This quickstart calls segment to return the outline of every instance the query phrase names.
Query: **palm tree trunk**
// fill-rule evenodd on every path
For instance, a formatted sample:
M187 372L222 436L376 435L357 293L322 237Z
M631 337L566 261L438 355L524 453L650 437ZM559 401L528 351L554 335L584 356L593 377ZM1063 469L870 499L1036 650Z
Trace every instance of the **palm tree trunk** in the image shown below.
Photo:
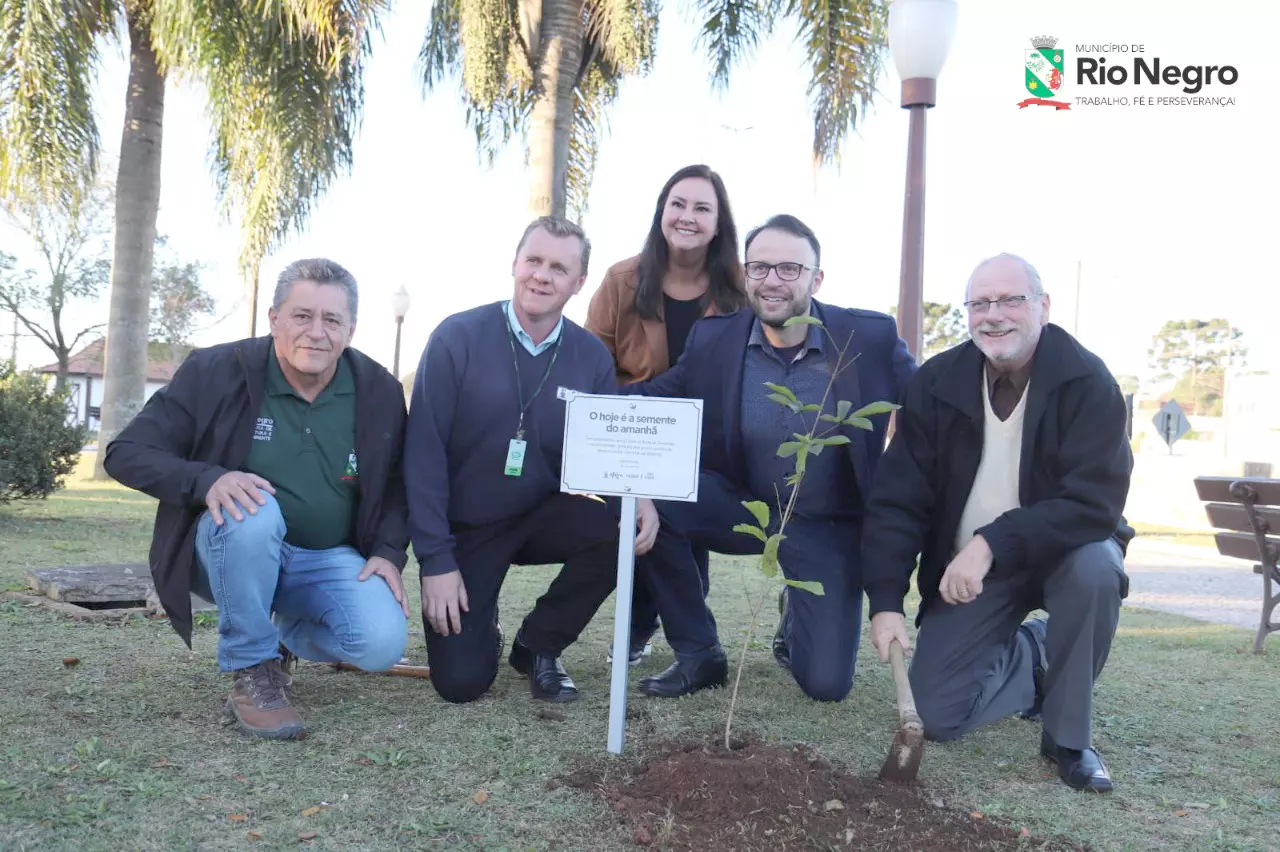
M104 365L104 392L95 479L107 478L103 466L106 446L140 410L144 401L148 348L149 303L152 283L152 266L160 192L164 84L149 37L148 25L135 4L130 2L126 11L131 45L131 64L116 190L114 246L111 274L111 292Z
M581 62L583 33L583 0L542 0L541 57L535 72L537 93L529 130L529 165L531 176L529 211L532 216L551 215L563 217L566 211L566 192L574 90Z
M254 261L250 270L246 275L246 286L249 290L249 337L257 337L256 324L258 314L260 279L260 272L261 258Z

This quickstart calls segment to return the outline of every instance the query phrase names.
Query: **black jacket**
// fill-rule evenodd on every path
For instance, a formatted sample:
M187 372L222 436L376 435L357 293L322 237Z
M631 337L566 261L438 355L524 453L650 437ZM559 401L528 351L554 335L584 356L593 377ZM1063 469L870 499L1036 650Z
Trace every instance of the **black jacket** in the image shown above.
M175 630L191 646L190 588L195 560L194 536L199 516L206 510L205 497L213 482L228 471L240 469L248 451L263 393L272 338L267 335L192 351L169 384L152 395L142 410L108 446L103 466L114 479L159 500L149 560L157 592ZM350 348L343 355L352 371L356 387L356 449L361 470L354 546L367 558L382 556L403 570L408 542L407 507L400 463L406 410L402 386L381 364Z
M986 539L994 555L990 577L1029 571L1043 578L1069 552L1085 544L1114 537L1123 549L1134 534L1123 518L1133 461L1126 431L1126 406L1117 384L1103 362L1057 325L1045 326L1033 359L1023 431L1019 485L1020 506L975 531ZM984 414L982 391L984 356L971 340L929 359L915 374L897 417L897 432L880 464L863 527L863 575L871 612L902 610L911 575L920 554L917 583L922 599L920 614L937 598L942 574L955 553L954 540L982 454Z

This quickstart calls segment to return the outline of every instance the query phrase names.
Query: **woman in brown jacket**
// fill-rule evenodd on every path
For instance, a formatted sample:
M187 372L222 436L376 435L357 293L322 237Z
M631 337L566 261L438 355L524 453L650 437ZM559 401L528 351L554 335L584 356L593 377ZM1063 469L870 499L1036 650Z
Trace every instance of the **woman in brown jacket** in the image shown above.
M639 255L611 265L591 300L585 326L603 341L614 357L620 384L650 380L678 361L693 324L705 315L734 313L746 304L737 233L726 190L720 176L705 165L690 165L671 175L659 194L649 233ZM633 600L630 663L635 666L651 651L650 638L658 627L657 612L650 590L638 576ZM695 551L705 597L709 587L707 551Z

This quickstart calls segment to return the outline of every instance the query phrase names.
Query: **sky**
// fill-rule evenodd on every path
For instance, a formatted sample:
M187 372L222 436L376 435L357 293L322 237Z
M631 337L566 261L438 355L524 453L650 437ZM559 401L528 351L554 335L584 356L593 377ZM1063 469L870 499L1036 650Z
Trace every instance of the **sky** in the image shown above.
M937 105L927 113L925 299L958 304L971 269L983 258L1009 250L1036 264L1051 298L1051 317L1104 359L1115 374L1145 374L1151 337L1167 319L1226 317L1245 333L1252 365L1280 371L1280 289L1270 251L1280 232L1273 204L1280 192L1266 47L1280 20L1275 4L1222 0L1211 7L1186 0L960 0L956 39L938 82ZM793 29L784 27L734 72L728 91L713 93L687 0L664 8L653 72L626 83L612 108L584 225L594 247L587 282L565 313L579 323L608 265L639 252L662 184L676 168L702 161L723 174L740 237L773 213L790 212L810 224L822 242L826 279L819 297L843 306L885 310L896 303L899 284L908 115L899 105L899 81L890 59L879 85L881 94L844 145L840 165L814 170L807 67ZM266 257L258 332L264 332L273 279L291 259L325 255L349 268L361 283L360 317L353 344L390 367L395 337L391 296L403 283L413 298L404 326L402 373L414 368L432 328L451 313L511 295L510 261L526 221L527 177L518 140L489 168L478 159L454 79L425 95L416 63L431 4L399 0L384 20L366 76L366 104L352 171L335 181L304 228ZM203 328L196 343L214 343L248 334L247 302L236 269L237 229L221 215L209 166L203 92L189 81L171 80L167 87L159 227L177 256L205 264L204 283L219 299L221 321ZM1143 44L1145 57L1170 65L1233 65L1240 74L1235 85L1210 84L1199 96L1232 96L1233 106L1103 106L1074 104L1076 95L1150 96L1152 86L1078 86L1072 72L1078 44ZM1070 110L1016 106L1023 98L1023 55L1037 35L1053 35L1067 52L1067 80L1058 98L1074 102ZM128 55L117 45L108 49L96 88L105 159L114 170L123 118ZM44 364L53 359L32 339L21 340L20 362ZM106 293L98 306L83 306L72 320L99 321L106 316ZM11 229L0 229L5 250L23 255ZM1108 54L1108 63L1128 65L1132 56Z

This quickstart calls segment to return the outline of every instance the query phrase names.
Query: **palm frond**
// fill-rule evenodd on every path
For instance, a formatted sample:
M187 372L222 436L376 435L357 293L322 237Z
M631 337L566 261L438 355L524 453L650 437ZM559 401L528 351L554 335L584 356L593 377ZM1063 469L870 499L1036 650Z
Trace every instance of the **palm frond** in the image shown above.
M848 133L856 129L859 117L865 112L876 92L875 84L882 68L887 48L887 4L879 0L790 0L785 12L796 18L812 71L808 92L814 108L814 132L813 153L815 166L838 162L841 144Z
M117 10L115 0L68 0L56 4L31 0L0 0L0 196L11 202L32 205L51 204L68 207L93 183L101 144L92 103L92 90L100 59L100 37L112 30Z
M418 63L423 81L424 93L454 74L461 74L460 47L460 10L461 0L435 0L432 8L430 24L418 57Z
M313 205L338 173L350 169L354 140L363 107L363 68L369 49L367 34L381 3L352 0L344 5L351 17L333 19L335 53L322 51L314 31L286 13L260 17L257 7L244 0L209 0L201 5L175 0L155 0L155 29L183 40L178 48L167 37L156 51L182 63L178 73L199 78L208 92L207 112L211 123L213 171L225 212L238 218L242 231L241 272L248 274L279 241L306 222ZM342 56L336 67L331 59Z
M459 33L463 50L461 61L461 77L463 87L470 99L482 109L492 109L497 102L506 98L510 91L507 75L515 26L515 7L512 0L467 0L459 6Z
M585 31L587 40L614 69L625 74L646 74L655 55L660 10L658 0L587 0L584 6L586 17Z
M705 48L712 63L712 87L719 90L727 88L732 69L751 55L762 39L770 34L780 7L780 0L697 0L697 7L702 24L699 29L698 44Z
M601 56L594 61L582 77L574 91L573 122L570 135L568 165L566 181L566 206L570 215L578 221L583 219L589 207L589 193L600 148L601 139L607 128L607 108L616 100L623 75Z

